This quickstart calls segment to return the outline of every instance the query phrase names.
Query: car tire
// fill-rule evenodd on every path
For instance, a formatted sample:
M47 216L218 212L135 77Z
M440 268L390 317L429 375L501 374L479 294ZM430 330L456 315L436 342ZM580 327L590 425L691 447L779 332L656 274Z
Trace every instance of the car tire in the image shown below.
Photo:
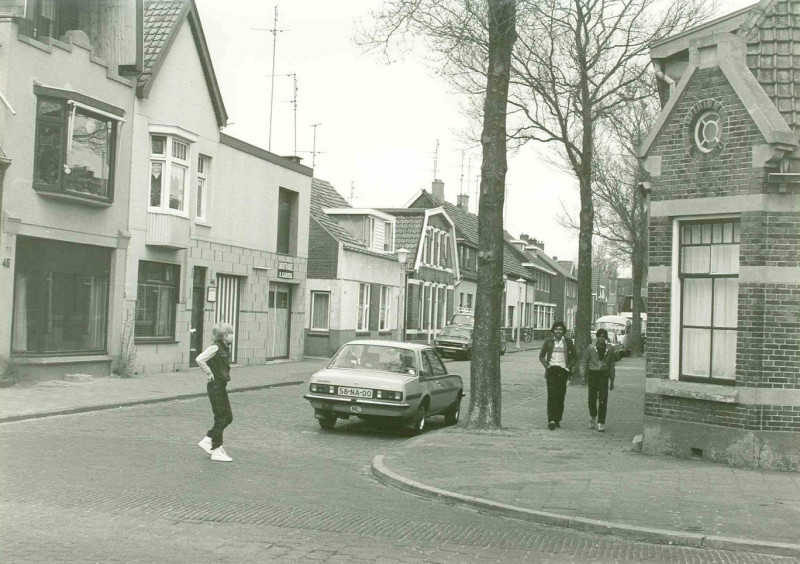
M458 423L460 415L461 394L460 392L457 399L444 413L444 419L446 425L454 425Z
M416 435L423 433L425 429L425 420L427 416L428 407L426 401L423 401L419 406L417 410L413 420L413 424L412 433Z
M325 416L325 417L318 419L318 423L323 430L333 430L337 421L337 416Z

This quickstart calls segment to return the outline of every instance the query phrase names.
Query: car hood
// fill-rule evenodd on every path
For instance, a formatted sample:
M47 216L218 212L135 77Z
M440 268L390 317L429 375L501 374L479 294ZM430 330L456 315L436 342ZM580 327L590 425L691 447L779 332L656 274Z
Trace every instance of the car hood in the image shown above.
M381 389L395 389L416 378L416 376L386 372L379 372L367 370L341 369L332 369L322 370L312 375L310 382L315 383L322 383L347 386L372 388Z

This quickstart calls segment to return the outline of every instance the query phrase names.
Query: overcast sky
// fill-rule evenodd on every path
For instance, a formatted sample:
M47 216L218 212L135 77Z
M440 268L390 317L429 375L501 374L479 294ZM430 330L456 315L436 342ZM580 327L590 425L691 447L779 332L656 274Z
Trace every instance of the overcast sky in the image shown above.
M292 73L298 77L296 147L305 164L312 166L313 126L317 122L315 176L330 181L356 207L403 207L422 188L430 190L436 160L436 176L444 181L446 198L454 204L459 193L469 193L471 211L477 214L476 189L481 157L480 148L463 141L468 122L460 113L459 96L419 57L408 56L404 61L387 65L372 55L362 53L352 40L355 18L364 18L381 0L296 0L274 3L261 0L196 0L230 120L226 133L282 155L295 153L295 121ZM573 210L579 206L575 180L543 163L532 145L509 157L505 227L514 237L524 232L545 242L545 252L563 259L577 259L577 238L558 225L556 219L564 205ZM273 29L274 6L278 6L278 30L275 63L275 82L271 143L269 137L273 34L266 30ZM721 13L727 13L754 3L750 0L723 0Z

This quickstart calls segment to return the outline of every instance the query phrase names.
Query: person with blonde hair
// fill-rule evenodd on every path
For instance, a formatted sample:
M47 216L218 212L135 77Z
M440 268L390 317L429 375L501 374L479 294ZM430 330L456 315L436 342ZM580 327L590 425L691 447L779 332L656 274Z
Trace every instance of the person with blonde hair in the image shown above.
M202 352L196 359L197 364L207 376L207 392L211 405L214 418L213 426L198 444L204 451L211 455L211 460L218 461L231 462L232 458L227 454L223 446L223 431L233 420L232 412L227 391L227 385L230 380L230 347L234 334L234 328L230 323L220 322L213 327L212 332L214 343Z

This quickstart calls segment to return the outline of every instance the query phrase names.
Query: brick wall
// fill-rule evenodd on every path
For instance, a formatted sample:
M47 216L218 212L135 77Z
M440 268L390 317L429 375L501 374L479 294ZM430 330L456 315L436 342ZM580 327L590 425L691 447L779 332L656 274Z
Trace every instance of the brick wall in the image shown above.
M678 421L690 422L759 431L783 431L800 432L800 406L754 405L730 404L698 400L689 400L654 394L645 394L645 415Z
M647 344L646 348L647 354L646 374L648 378L658 378L667 379L669 375L670 337L670 299L671 285L663 283L649 283L648 288L648 311Z
M310 223L309 242L308 277L322 279L335 279L337 274L338 264L338 253L339 247L338 242L325 231L315 220L311 219Z
M754 234L747 240L743 240L740 255L740 265L745 266L765 266L796 267L800 266L800 216L796 213L760 212L742 214L742 231Z

